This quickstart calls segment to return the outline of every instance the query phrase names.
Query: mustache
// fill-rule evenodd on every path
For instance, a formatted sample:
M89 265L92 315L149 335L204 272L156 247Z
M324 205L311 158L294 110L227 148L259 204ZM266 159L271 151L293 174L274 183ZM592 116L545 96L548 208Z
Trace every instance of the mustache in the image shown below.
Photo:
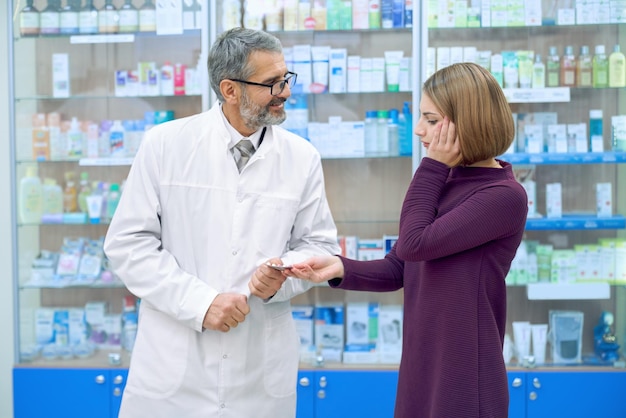
M273 100L269 103L269 106L275 106L280 105L286 102L286 99L282 98L277 98Z

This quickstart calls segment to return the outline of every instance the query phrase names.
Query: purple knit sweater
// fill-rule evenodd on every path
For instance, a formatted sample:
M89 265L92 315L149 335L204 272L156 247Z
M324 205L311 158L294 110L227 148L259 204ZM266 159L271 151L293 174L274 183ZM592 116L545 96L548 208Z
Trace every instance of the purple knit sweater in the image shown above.
M502 354L502 346L506 322L506 296L505 277L523 235L527 212L527 197L523 188L514 178L511 165L500 160L503 169L458 167L452 169L430 158L424 158L415 174L407 192L401 214L398 242L384 260L361 262L342 258L345 270L344 279L333 279L330 286L346 289L370 291L391 291L404 287L403 349L395 410L395 418L502 418L508 416L508 388L506 370Z

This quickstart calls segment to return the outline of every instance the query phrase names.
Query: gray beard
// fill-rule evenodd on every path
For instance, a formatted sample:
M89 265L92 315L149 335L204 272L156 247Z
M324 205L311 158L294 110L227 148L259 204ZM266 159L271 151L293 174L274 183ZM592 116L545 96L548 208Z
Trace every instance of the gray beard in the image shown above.
M264 126L273 125L278 125L282 123L286 120L286 113L283 108L279 114L274 114L270 111L269 107L271 104L284 103L285 99L273 98L269 104L263 107L251 102L244 91L242 95L242 104L240 110L241 116L247 128L251 130L255 131Z

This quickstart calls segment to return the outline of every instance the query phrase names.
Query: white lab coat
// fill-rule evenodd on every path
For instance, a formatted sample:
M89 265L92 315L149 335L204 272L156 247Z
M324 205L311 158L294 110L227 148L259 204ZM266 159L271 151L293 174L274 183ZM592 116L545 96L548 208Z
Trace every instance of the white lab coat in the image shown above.
M216 295L223 292L249 293L247 283L259 263L277 255L287 263L303 260L314 254L338 254L336 230L326 199L320 155L309 142L277 126L268 127L263 143L240 174L228 146L230 139L218 104L207 112L156 126L147 133L131 169L118 207L107 234L104 247L113 269L131 292L141 299L138 331L119 417L182 418L209 417L240 418L294 418L295 411L299 341L291 314L289 299L311 287L307 282L289 278L278 293L268 301L249 296L250 313L242 324L226 333L202 329L203 317Z

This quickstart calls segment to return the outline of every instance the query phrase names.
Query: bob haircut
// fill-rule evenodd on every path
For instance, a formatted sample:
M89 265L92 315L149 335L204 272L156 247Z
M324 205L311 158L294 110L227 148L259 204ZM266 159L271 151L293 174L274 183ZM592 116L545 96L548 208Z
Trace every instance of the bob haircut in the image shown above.
M462 165L469 165L504 154L515 139L515 128L511 110L503 91L494 77L482 66L472 63L457 63L441 69L430 76L423 85L423 93L428 96L441 113L449 118L455 125L461 151Z
M210 84L222 104L225 100L221 93L220 86L221 81L227 79L241 79L246 80L257 70L249 65L249 57L256 52L263 52L279 54L283 54L282 43L274 36L262 31L242 28L233 28L221 34L215 42L209 52L207 62Z

